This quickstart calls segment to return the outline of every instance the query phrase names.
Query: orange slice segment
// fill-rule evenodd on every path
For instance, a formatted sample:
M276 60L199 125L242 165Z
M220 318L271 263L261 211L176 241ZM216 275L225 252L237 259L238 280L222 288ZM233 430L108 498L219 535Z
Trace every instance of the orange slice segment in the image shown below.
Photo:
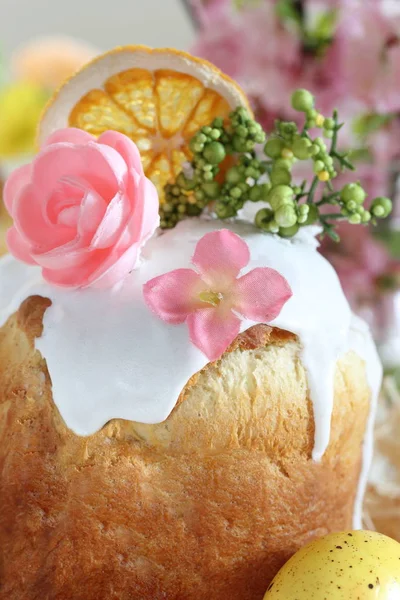
M105 85L105 90L114 101L129 114L141 125L151 132L156 132L157 126L157 112L156 103L157 99L155 95L154 84L154 80L152 74L144 69L130 69L109 78Z
M109 129L116 130L130 137L140 149L144 171L156 186L162 203L164 199L164 185L173 181L182 169L183 164L192 157L188 146L190 139L201 127L210 123L216 116L225 117L238 105L249 106L245 95L236 84L208 62L171 49L150 49L140 45L117 49L97 58L66 83L49 104L40 124L39 141L43 142L49 134L60 127L71 126L83 129L96 136Z

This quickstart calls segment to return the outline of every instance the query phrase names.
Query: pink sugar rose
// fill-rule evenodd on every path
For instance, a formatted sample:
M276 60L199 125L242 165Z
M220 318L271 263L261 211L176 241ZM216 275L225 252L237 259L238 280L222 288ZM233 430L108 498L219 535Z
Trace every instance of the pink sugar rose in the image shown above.
M211 361L218 359L234 340L240 331L241 316L256 322L264 323L269 322L277 317L283 306L293 294L285 278L273 269L265 267L256 268L239 277L240 271L247 266L250 259L249 248L243 239L229 230L223 229L203 235L196 247L192 262L196 269L181 268L156 277L145 284L143 290L145 300L151 310L161 319L171 324L187 323L191 340L207 357Z
M33 162L18 169L8 179L4 191L5 204L15 223L7 235L8 248L15 257L29 264L41 266L44 279L54 285L77 288L92 286L104 288L113 286L137 266L142 246L153 233L159 224L157 191L152 183L144 174L138 149L128 137L113 131L104 132L97 140L87 132L73 128L56 131L50 136Z

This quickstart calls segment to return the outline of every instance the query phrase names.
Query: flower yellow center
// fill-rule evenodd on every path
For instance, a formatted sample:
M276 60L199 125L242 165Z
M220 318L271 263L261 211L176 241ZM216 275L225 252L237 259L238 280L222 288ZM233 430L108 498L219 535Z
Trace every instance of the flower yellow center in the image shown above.
M212 290L208 290L200 293L199 296L200 301L209 304L213 306L218 306L223 298L223 296L221 293L210 291Z
M323 115L322 114L318 114L315 120L317 128L318 127L322 127L324 125L325 119Z

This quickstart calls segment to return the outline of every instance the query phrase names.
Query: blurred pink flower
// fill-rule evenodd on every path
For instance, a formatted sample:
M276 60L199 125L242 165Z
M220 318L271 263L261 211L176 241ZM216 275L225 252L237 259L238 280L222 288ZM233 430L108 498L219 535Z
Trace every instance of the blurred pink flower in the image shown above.
M400 111L400 25L399 18L387 13L384 9L383 3L375 0L349 0L346 4L346 8L341 11L337 30L333 46L339 48L342 60L342 75L346 82L349 93L363 104L366 110L381 113Z
M339 228L341 239L340 245L325 238L320 248L321 253L331 262L338 275L345 293L350 303L355 309L363 303L371 299L376 292L378 278L389 268L391 261L390 257L385 247L373 238L369 229L361 226L355 227L344 222Z

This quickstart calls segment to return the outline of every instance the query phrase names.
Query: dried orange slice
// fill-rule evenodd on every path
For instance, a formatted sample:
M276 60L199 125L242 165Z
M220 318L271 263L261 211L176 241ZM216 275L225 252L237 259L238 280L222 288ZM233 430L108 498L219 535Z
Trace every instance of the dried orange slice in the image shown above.
M236 83L207 61L196 58L184 52L171 49L153 49L142 46L130 46L116 49L97 58L64 84L48 105L39 127L39 143L43 142L54 130L68 126L81 128L96 136L107 130L112 129L128 135L138 145L146 174L155 183L162 203L164 197L163 190L166 183L173 181L191 155L188 144L194 133L202 126L208 124L217 116L224 117L239 104L249 108L245 94Z

